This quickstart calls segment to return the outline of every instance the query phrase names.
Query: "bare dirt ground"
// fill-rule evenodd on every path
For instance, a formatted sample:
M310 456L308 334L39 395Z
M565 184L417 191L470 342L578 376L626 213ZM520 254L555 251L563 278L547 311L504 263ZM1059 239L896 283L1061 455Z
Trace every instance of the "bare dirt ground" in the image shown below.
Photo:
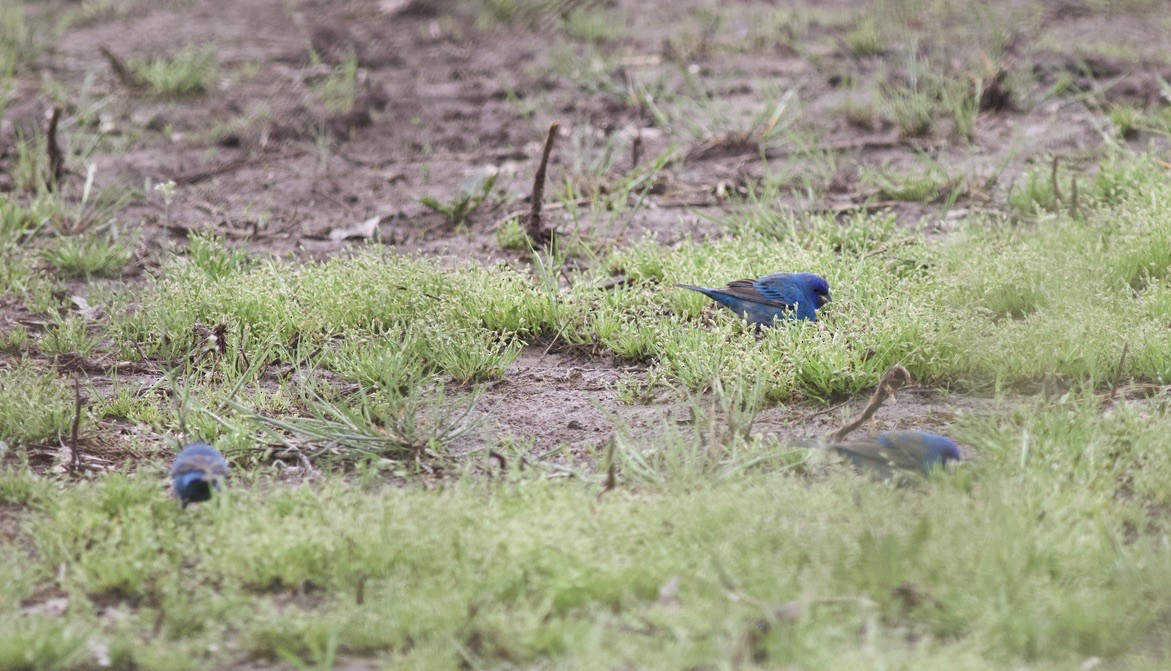
M714 218L742 207L742 197L767 177L779 182L781 203L797 212L850 214L858 210L890 209L909 230L944 236L962 213L1004 207L1008 187L1031 163L1059 155L1068 166L1088 165L1104 152L1103 111L1111 105L1151 106L1166 103L1168 9L1157 3L1128 3L1117 11L1090 1L998 2L979 16L959 12L918 20L913 14L883 33L874 53L861 55L847 43L858 21L876 10L868 4L833 0L772 4L753 2L565 2L524 20L497 21L480 3L447 1L213 0L155 3L101 3L46 40L32 67L18 69L0 128L0 148L34 133L51 105L60 104L74 157L89 138L98 187L177 182L176 199L167 209L148 191L117 218L140 241L135 269L124 281L143 281L167 249L184 245L189 231L216 233L253 252L325 259L364 241L334 239L329 234L378 217L376 239L395 251L527 266L529 255L500 247L495 230L509 215L525 211L542 142L551 121L562 126L550 168L550 191L560 191L609 149L613 163L593 176L603 182L675 148L657 185L624 217L597 212L574 223L565 208L550 204L548 216L559 231L620 243L654 234L663 244L726 232ZM581 451L602 444L612 427L608 412L637 429L653 431L686 410L670 395L644 405L619 404L613 386L641 368L543 344L528 349L483 399L490 418L477 442L504 436L530 441L535 455L564 444ZM864 113L878 89L906 80L908 57L914 55L942 74L988 87L1003 72L1011 102L989 101L968 141L943 118L922 136L909 137L880 113ZM184 45L212 45L219 75L206 94L172 99L119 80L100 48L127 62L169 55ZM956 179L957 197L930 203L893 201L859 178L869 168L896 174L921 171L933 165ZM497 171L497 192L457 227L420 203L426 195L447 202L471 176ZM926 392L906 394L880 425L950 419L957 407L977 408L984 403ZM837 424L846 409L818 415L816 406L768 410L756 429L790 435ZM357 67L352 107L334 110L318 91L321 80L352 56ZM763 142L751 123L783 92L791 92L782 121L790 131ZM609 23L604 38L582 37L564 18L577 11L595 12ZM12 301L0 301L0 329L40 319ZM63 10L55 2L26 5L29 23L47 22ZM75 161L65 189L80 191L86 167ZM0 173L11 174L18 157L9 149L0 154ZM1141 131L1124 140L1137 148L1157 140ZM112 371L89 371L99 389ZM0 176L0 189L12 189L12 179ZM129 428L110 425L100 430L116 434Z

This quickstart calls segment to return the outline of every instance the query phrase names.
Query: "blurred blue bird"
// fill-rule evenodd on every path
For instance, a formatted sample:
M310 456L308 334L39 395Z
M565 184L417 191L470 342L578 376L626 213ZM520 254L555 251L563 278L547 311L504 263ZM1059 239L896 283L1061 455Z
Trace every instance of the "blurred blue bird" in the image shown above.
M208 501L211 497L212 488L219 490L228 473L228 465L220 453L208 444L200 442L195 442L186 446L175 459L171 473L175 495L179 498L184 509L189 503Z
M816 311L831 301L830 289L827 281L819 275L808 273L776 273L754 280L736 280L721 288L714 288L685 285L677 285L703 294L736 313L758 328L772 326L774 321L792 319L816 321Z
M946 466L949 462L962 460L958 445L950 439L941 435L912 430L880 432L876 436L826 445L827 448L846 456L858 467L872 470L885 479L890 477L895 469L920 472L926 476L937 466Z

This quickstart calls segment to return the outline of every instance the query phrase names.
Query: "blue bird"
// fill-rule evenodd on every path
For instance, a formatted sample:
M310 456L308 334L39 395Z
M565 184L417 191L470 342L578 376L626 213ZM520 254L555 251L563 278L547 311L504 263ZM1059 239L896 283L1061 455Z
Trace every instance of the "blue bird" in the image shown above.
M946 466L949 462L963 460L957 444L945 436L913 430L880 432L874 437L860 439L827 445L827 448L846 456L858 467L871 469L885 479L890 478L894 469L917 471L925 475L930 473L937 466Z
M816 321L816 311L831 301L830 289L827 281L819 275L808 273L777 273L754 280L736 280L721 288L714 288L685 285L677 285L703 294L736 313L758 328L772 326L776 320L796 319Z
M185 508L190 503L210 500L212 489L220 490L221 482L228 476L228 465L219 452L206 443L195 442L186 446L175 459L171 473L174 492Z

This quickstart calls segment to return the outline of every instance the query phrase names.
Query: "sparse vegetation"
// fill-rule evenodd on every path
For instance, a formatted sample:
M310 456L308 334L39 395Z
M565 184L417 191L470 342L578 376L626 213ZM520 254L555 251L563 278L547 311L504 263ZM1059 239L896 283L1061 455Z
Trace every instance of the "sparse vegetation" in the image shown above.
M871 18L861 18L846 36L846 41L853 53L858 56L871 56L881 53L883 49L882 37L879 33L876 21Z
M480 207L492 194L497 178L495 173L477 173L466 178L460 187L459 193L446 203L442 202L433 196L425 196L420 199L420 203L432 210L446 216L451 224L458 225L465 223L467 217Z
M133 250L123 242L92 234L79 237L61 237L55 245L45 248L42 255L44 260L66 276L87 278L94 277L117 277L130 259Z
M214 51L208 47L199 47L188 45L170 57L158 57L134 66L136 72L155 91L162 94L177 96L199 95L206 92L214 83L217 71L216 61Z
M69 385L51 372L34 363L22 361L0 368L0 440L17 443L23 442L40 443L51 441L67 430L73 413L73 394Z
M333 113L344 114L351 112L354 106L358 89L358 66L357 59L351 54L339 65L323 77L313 82L312 86L315 94L324 106Z
M1161 44L1133 26L1171 21L1171 6L1146 0L1078 8L1031 2L970 4L922 0L705 6L540 0L368 3L295 17L295 30L269 25L291 9L277 2L225 13L201 0L163 6L135 1L0 3L0 402L0 669L410 668L887 669L1163 669L1170 654L1171 551L1168 547L1171 407L1171 196ZM912 379L858 431L911 428L946 433L961 442L963 462L891 482L865 477L818 439L850 428L866 398L903 367ZM780 271L819 272L833 289L817 320L758 330L682 284L714 285ZM183 510L163 485L176 448L194 439L213 443L232 463L227 489ZM524 225L537 197L549 237L534 245ZM97 37L123 36L104 57Z
M914 87L890 87L880 95L878 104L888 118L899 130L901 134L907 137L917 137L926 135L932 130L937 105L929 93L916 86Z

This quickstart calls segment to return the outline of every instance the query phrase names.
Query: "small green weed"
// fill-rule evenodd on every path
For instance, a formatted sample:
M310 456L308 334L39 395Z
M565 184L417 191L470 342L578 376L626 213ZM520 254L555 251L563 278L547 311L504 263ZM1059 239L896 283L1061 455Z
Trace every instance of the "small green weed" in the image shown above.
M491 195L498 176L494 173L488 174L478 173L467 178L461 186L458 194L449 203L444 203L431 196L425 196L420 199L420 203L432 210L446 216L452 225L462 225L470 214L480 207Z
M857 56L870 56L879 54L883 52L883 38L879 31L877 22L872 18L862 18L857 21L846 37L846 42L853 54Z
M345 114L350 112L354 106L358 89L358 63L355 56L350 55L344 61L328 74L312 84L312 90L320 102L330 111L339 114Z
M217 71L217 66L214 51L211 47L199 47L188 45L172 56L156 58L146 62L133 64L134 69L140 77L150 85L152 89L161 94L179 96L198 95L204 93L214 84Z
M58 236L54 244L43 249L41 253L43 260L68 277L90 278L97 277L117 277L133 255L133 250L126 242L92 234L75 237Z
M498 228L495 236L497 244L506 249L523 250L527 250L531 248L532 244L518 217L513 217L504 221Z

